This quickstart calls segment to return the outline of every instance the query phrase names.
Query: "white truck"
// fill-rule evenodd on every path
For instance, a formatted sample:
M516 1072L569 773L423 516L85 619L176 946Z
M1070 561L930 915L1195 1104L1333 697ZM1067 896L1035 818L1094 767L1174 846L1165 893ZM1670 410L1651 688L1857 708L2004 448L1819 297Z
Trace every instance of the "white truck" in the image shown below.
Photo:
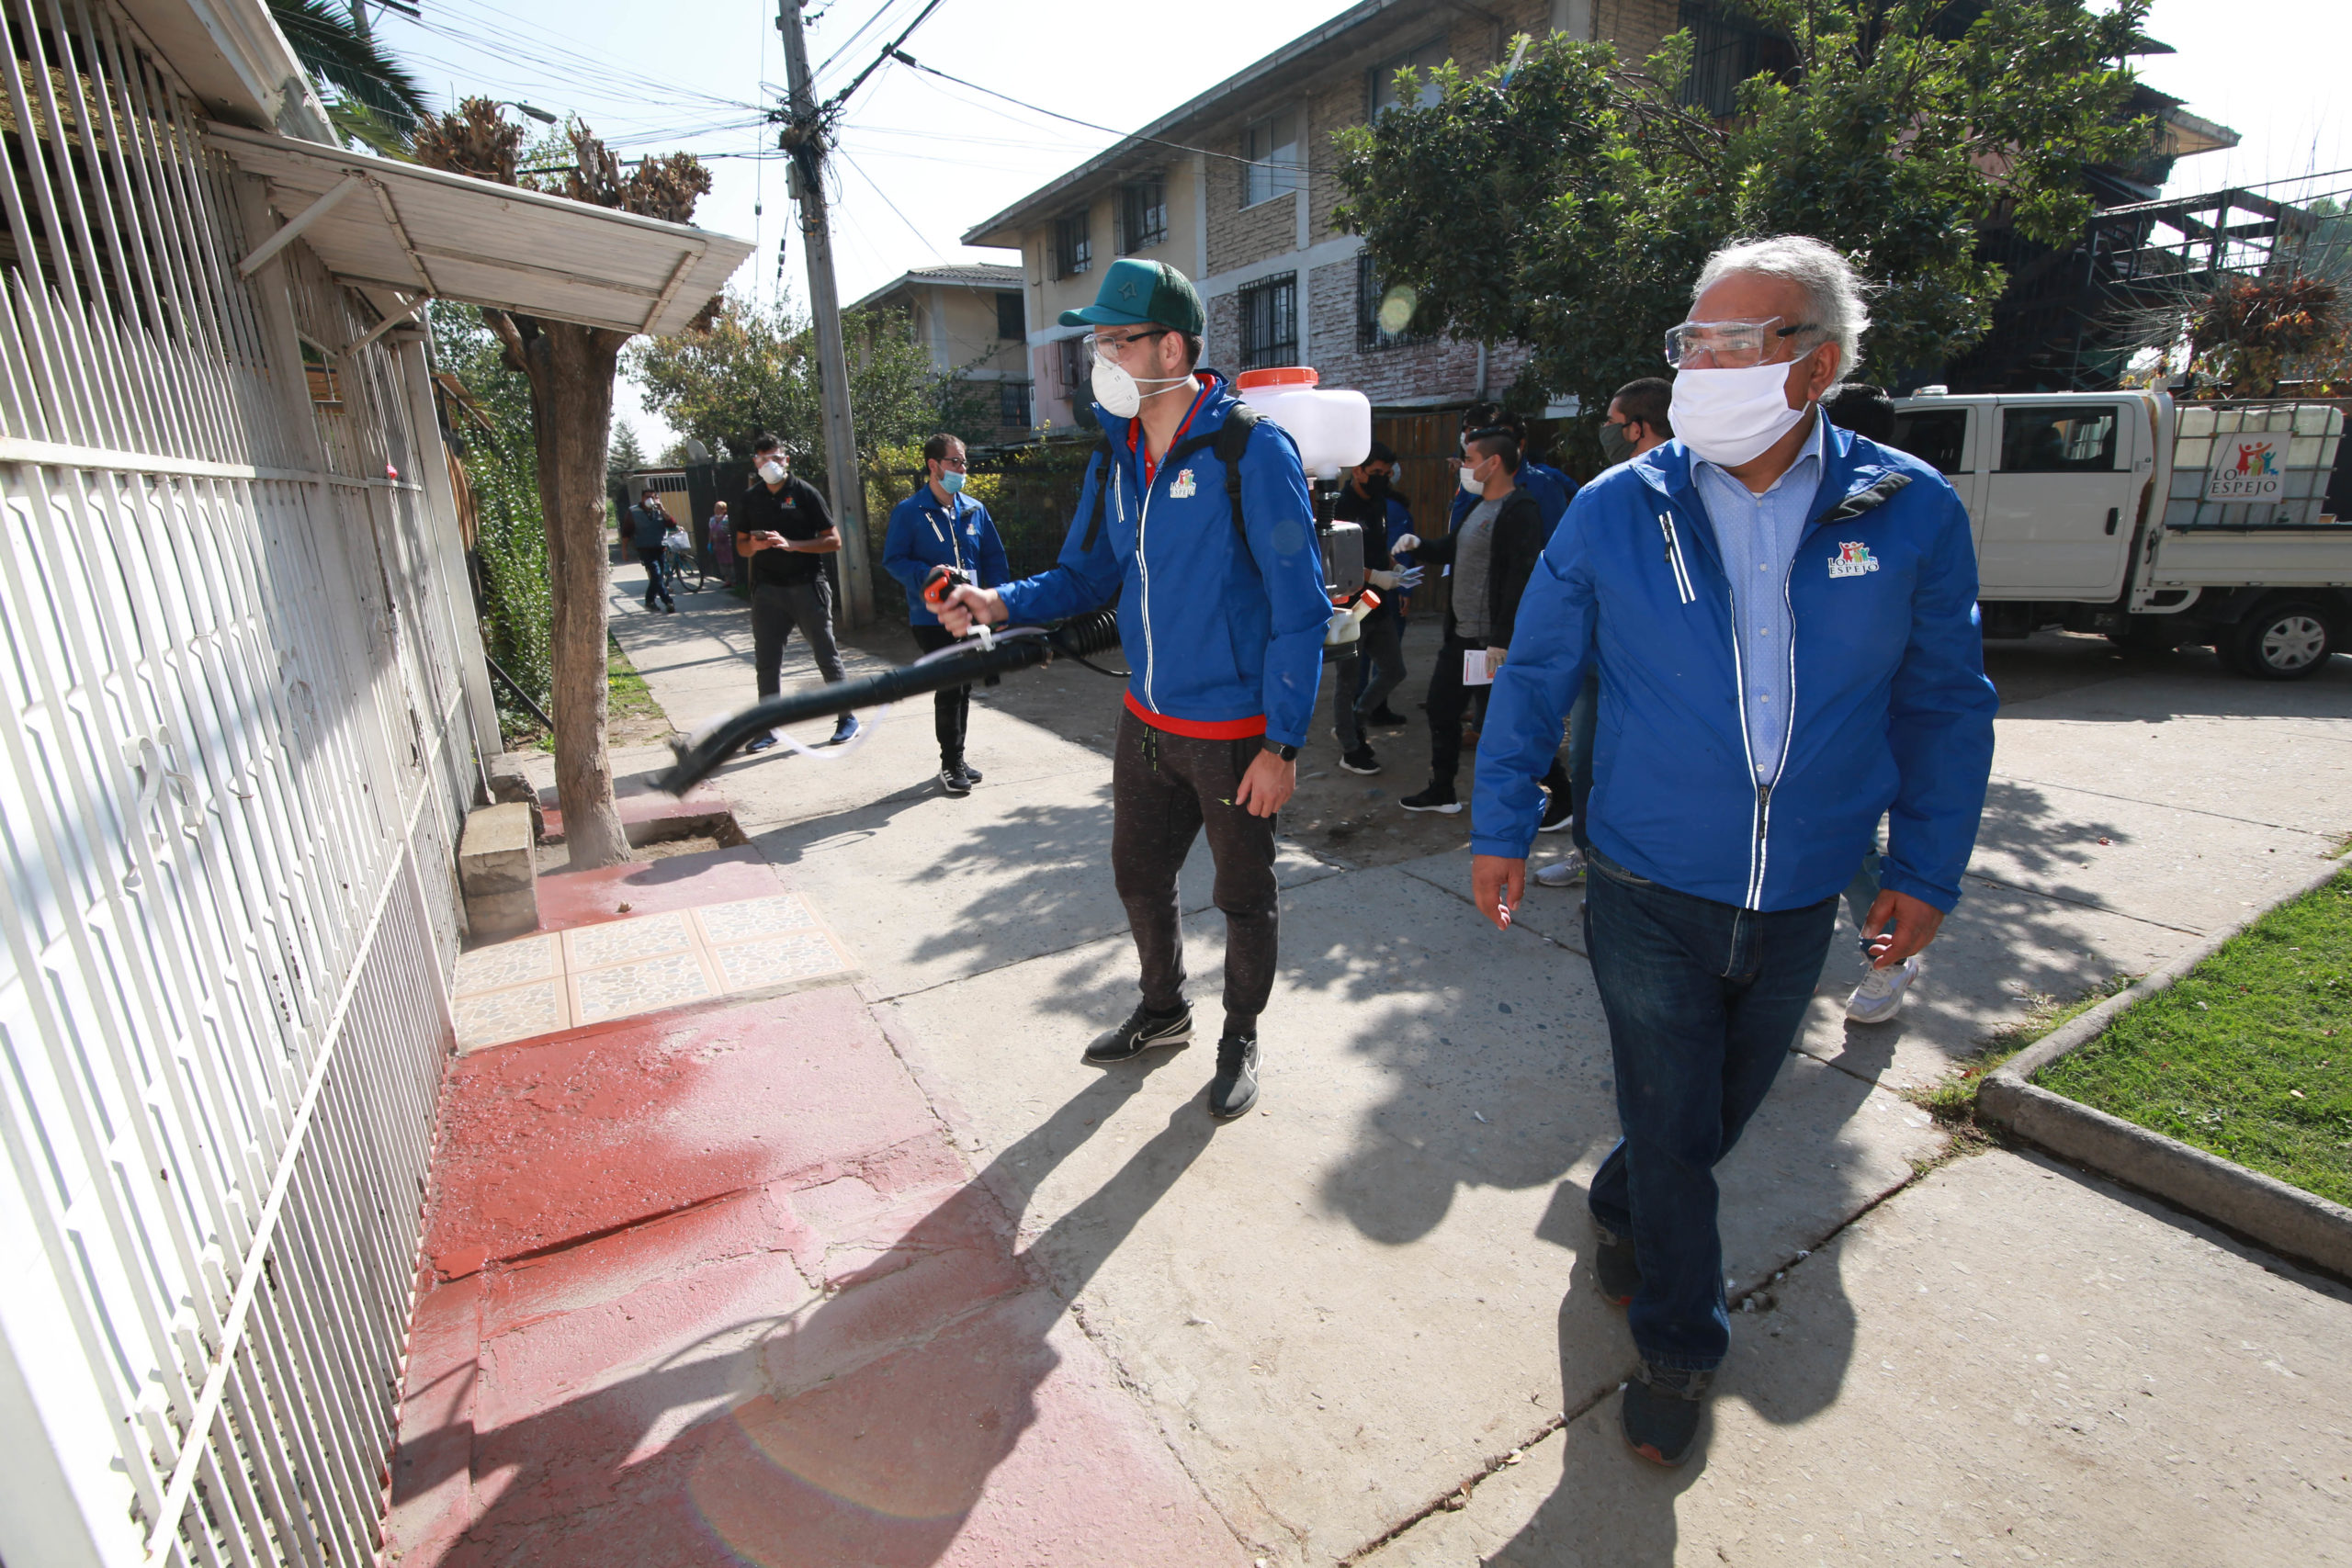
M2327 499L2346 423L2343 405L2313 400L2177 402L2165 391L1951 396L1934 387L1898 400L1896 445L1937 467L1959 491L1973 524L1984 636L2020 638L2045 626L2105 635L2129 646L2157 649L2210 644L2227 666L2252 677L2288 681L2315 674L2336 650L2352 651L2352 517L2337 518Z

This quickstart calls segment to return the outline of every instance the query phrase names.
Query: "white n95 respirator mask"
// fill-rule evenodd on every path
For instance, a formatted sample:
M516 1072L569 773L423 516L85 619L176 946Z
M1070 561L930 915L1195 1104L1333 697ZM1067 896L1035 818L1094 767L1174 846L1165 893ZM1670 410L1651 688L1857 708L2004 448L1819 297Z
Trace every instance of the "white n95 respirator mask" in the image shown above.
M1156 392L1192 380L1192 376L1149 378L1141 383L1123 367L1098 355L1094 361L1090 380L1095 400L1104 411L1115 417L1132 419L1137 414L1144 396L1142 387L1148 384Z
M1785 389L1792 365L1807 357L1800 355L1796 360L1736 368L1681 369L1672 384L1670 420L1674 434L1697 457L1726 468L1744 464L1762 454L1803 419L1809 407L1789 408Z

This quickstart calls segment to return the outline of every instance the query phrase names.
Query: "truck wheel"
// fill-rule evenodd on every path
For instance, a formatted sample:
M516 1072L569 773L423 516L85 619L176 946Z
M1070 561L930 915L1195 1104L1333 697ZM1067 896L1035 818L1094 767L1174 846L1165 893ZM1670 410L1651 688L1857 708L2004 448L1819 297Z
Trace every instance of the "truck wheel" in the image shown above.
M2265 606L2238 625L2230 635L2231 661L2240 672L2255 678L2279 681L2307 678L2327 664L2332 642L2328 613L2319 605L2301 601L2280 601Z

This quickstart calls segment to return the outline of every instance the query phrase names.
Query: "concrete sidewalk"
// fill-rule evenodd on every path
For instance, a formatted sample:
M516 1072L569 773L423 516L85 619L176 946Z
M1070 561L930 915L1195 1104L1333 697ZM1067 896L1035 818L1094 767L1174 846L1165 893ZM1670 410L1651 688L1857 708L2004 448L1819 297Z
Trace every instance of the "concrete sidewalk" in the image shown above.
M1590 1292L1582 1187L1615 1134L1607 1046L1568 892L1533 889L1520 928L1498 935L1466 906L1467 852L1431 839L1388 864L1286 844L1283 968L1265 1024L1265 1099L1259 1113L1219 1128L1201 1110L1207 1051L1110 1074L1078 1060L1086 1036L1132 1005L1133 957L1107 870L1107 764L1116 688L1093 681L1053 710L1012 683L975 702L973 755L988 781L967 800L938 794L927 704L910 705L838 761L771 754L730 766L717 783L760 848L857 954L859 1014L821 1025L797 1010L847 1005L838 987L746 1010L737 1033L827 1073L854 1058L863 1088L809 1079L727 1091L759 1112L689 1121L715 1174L670 1226L771 1191L834 1190L741 1154L870 1100L933 1118L940 1147L900 1189L868 1188L956 1281L945 1296L1032 1314L977 1355L1023 1396L855 1394L863 1438L885 1456L825 1493L929 1521L857 1556L789 1506L748 1512L756 1480L799 1497L807 1434L842 1442L792 1371L825 1269L695 1295L657 1353L582 1330L565 1340L577 1387L625 1389L595 1442L628 1457L547 1514L607 1519L616 1540L673 1540L694 1463L729 1476L713 1539L756 1562L1509 1562L1522 1564L2044 1560L2117 1563L2345 1562L2352 1527L2352 1294L2080 1174L2009 1151L1936 1166L1944 1139L1896 1090L1930 1080L2032 1003L2157 964L2296 874L2352 823L2352 666L2288 687L2236 681L2197 656L2131 662L2077 638L1993 651L2004 709L1995 792L1968 890L1898 1023L1847 1029L1838 1005L1859 970L1834 957L1799 1049L1724 1176L1726 1271L1770 1303L1742 1318L1704 1465L1669 1475L1634 1461L1616 1437L1614 1390L1634 1363L1622 1322ZM720 594L648 618L616 577L616 635L682 728L749 699L747 616ZM492 1403L470 1414L468 1485L568 1428ZM1213 1002L1220 938L1203 860L1185 877L1196 1000ZM676 1238L695 1270L738 1256L816 1256L774 1216L761 1242ZM932 1462L922 1439L1017 1409L1018 1429ZM507 1352L444 1352L451 1386L503 1377ZM704 1369L673 1384L636 1371L662 1359ZM720 1059L700 1036L664 1059ZM1090 1487L1132 1482L1133 1507Z

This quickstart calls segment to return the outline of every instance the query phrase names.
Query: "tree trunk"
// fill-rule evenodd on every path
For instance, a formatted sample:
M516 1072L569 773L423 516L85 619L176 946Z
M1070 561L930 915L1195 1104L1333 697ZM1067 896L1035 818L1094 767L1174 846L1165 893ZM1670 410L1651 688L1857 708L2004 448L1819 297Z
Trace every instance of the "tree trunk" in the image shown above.
M484 311L529 380L533 400L538 481L548 554L553 605L550 647L557 789L571 866L586 870L633 859L616 805L606 730L608 689L606 454L617 355L628 334L570 323Z

